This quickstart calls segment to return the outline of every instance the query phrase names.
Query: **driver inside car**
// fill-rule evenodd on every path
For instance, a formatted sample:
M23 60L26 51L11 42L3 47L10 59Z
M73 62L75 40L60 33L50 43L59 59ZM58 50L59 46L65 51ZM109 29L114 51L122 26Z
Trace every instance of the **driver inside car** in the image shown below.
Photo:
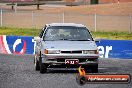
M55 40L59 39L59 29L49 29L50 33L49 31L49 37L54 40L55 38Z

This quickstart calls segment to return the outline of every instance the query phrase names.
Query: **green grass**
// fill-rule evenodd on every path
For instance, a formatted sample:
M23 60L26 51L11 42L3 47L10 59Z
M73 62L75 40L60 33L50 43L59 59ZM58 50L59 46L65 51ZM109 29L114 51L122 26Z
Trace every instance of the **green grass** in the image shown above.
M38 36L38 35L40 31L40 29L36 29L22 28L18 28L4 27L0 27L0 35L10 35L25 36ZM95 39L96 38L110 39L123 40L132 40L132 33L124 32L92 32L92 33Z
M109 39L122 40L132 40L132 33L124 32L92 32L92 33L95 39L96 38L100 38Z
M40 29L36 29L22 28L16 28L4 27L0 27L0 35L11 35L24 36L38 36L38 35L40 31Z

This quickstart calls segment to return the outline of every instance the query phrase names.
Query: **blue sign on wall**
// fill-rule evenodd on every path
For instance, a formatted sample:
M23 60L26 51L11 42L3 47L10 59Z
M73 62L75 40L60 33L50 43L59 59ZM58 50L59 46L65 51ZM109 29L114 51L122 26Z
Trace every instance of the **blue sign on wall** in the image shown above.
M20 36L4 36L6 35L2 36L3 38L3 45L7 54L34 54L35 44L34 37L30 37Z
M2 35L4 36L0 36L0 53L11 54L35 54L35 48L36 42L34 41L34 37L20 36L10 36ZM101 41L96 43L98 47L100 56L102 58L117 58L128 59L132 59L132 40L101 40Z
M132 59L132 41L130 40L101 40L101 41L96 43L98 47L100 55L100 57L105 58L121 58L126 59L124 58L128 59Z

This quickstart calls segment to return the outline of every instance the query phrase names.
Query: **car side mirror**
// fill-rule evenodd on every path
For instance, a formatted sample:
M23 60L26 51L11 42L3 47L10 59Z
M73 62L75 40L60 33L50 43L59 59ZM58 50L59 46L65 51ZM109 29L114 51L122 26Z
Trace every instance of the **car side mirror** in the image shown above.
M34 40L38 42L42 40L42 38L41 38L37 36L38 37L34 37Z

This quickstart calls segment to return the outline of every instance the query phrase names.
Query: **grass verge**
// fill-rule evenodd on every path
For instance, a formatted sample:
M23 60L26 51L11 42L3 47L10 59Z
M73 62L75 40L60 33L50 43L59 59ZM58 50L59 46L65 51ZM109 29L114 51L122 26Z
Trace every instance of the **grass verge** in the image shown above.
M92 32L92 33L94 37L95 38L99 38L108 39L121 40L132 40L132 33L124 32Z
M0 35L9 35L22 36L38 36L38 35L40 31L40 29L36 29L26 28L18 28L4 27L0 27Z
M40 31L40 29L36 29L22 28L18 28L4 27L0 27L0 35L9 35L24 36L38 36L38 35ZM108 39L123 40L132 40L132 33L124 32L92 32L92 33L95 39L96 38Z

